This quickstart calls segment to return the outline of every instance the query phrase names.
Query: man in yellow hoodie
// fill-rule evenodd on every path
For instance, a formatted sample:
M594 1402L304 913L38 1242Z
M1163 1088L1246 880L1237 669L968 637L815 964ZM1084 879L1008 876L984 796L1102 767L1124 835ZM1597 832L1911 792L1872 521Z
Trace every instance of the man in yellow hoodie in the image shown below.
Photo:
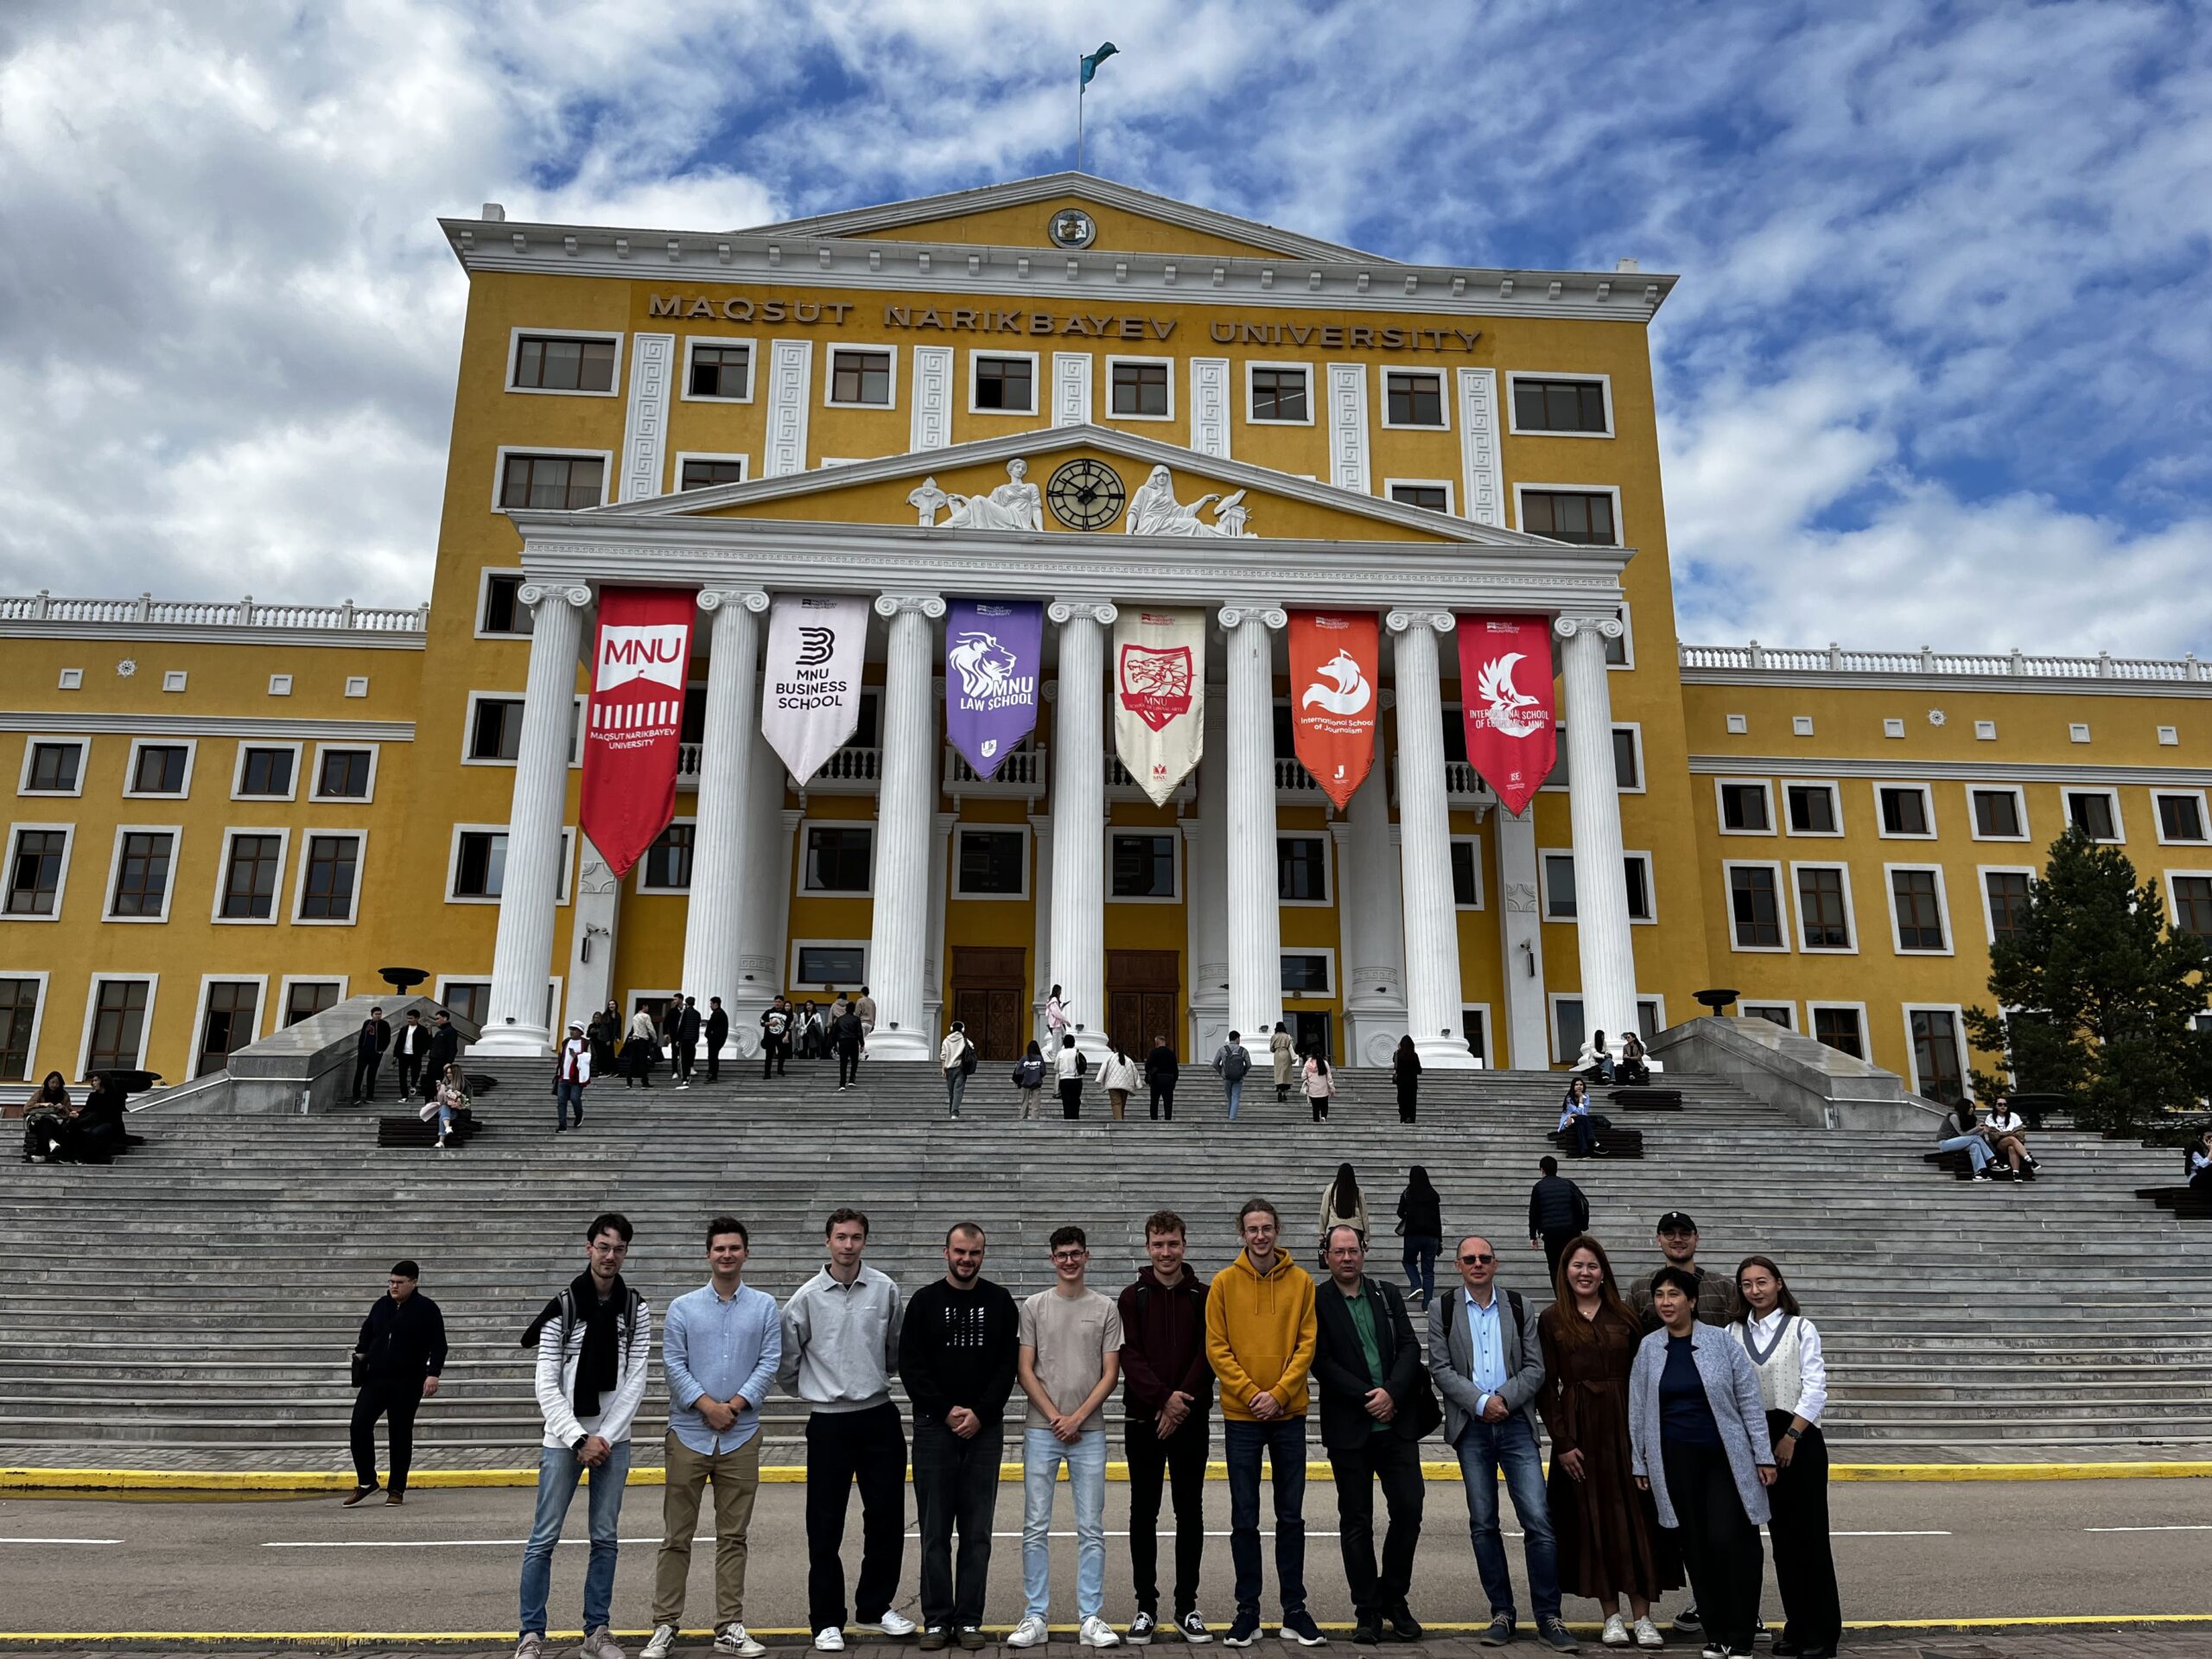
M1263 1452L1270 1465L1274 1503L1276 1567L1282 1604L1281 1636L1307 1647L1326 1642L1305 1605L1303 1503L1306 1463L1307 1381L1316 1349L1315 1285L1310 1275L1278 1249L1279 1213L1264 1198L1245 1203L1238 1218L1244 1249L1212 1280L1206 1303L1207 1353L1221 1387L1225 1452L1231 1498L1231 1550L1235 1573L1236 1619L1224 1639L1229 1647L1249 1647L1260 1632L1262 1561L1259 1530L1259 1490Z

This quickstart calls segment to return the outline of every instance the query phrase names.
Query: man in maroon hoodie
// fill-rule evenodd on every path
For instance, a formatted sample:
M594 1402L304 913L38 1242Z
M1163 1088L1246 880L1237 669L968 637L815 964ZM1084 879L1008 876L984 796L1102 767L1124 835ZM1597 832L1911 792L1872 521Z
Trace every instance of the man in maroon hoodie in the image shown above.
M1164 1471L1171 1481L1176 1526L1175 1627L1184 1641L1200 1645L1212 1639L1196 1605L1205 1537L1204 1499L1214 1378L1206 1351L1205 1314L1206 1284L1185 1268L1186 1229L1181 1217L1165 1209L1147 1217L1145 1229L1150 1262L1119 1295L1118 1306L1124 1334L1121 1358L1125 1385L1125 1444L1130 1498L1129 1546L1137 1611L1126 1634L1135 1646L1150 1643L1158 1626L1157 1530Z

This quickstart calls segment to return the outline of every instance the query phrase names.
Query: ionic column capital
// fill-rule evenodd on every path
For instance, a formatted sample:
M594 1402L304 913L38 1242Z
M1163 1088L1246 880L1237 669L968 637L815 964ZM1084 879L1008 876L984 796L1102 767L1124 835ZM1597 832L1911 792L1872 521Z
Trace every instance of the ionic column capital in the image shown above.
M1579 633L1593 632L1606 639L1618 639L1625 633L1625 626L1617 613L1608 611L1600 613L1561 613L1554 617L1552 626L1554 632L1562 639L1571 639Z
M770 596L764 591L757 589L724 589L709 588L699 591L696 600L697 608L711 614L725 607L740 607L755 614L765 613L769 608Z
M591 604L592 595L589 587L582 584L565 586L527 581L517 589L517 597L520 602L533 608L549 600L561 601L577 609L582 609Z
M946 613L947 607L942 596L933 594L887 592L877 595L873 604L877 614L888 619L904 613L918 613L932 620L941 618Z
M1257 620L1270 631L1280 631L1287 626L1287 613L1284 608L1268 603L1226 606L1218 612L1217 620L1224 630L1233 631L1248 620Z
M1456 616L1447 609L1394 609L1386 613L1384 622L1387 630L1394 633L1405 633L1425 626L1440 635L1452 633L1456 629Z
M1111 602L1083 599L1060 599L1050 602L1046 613L1054 623L1064 625L1078 619L1093 621L1102 626L1110 626L1119 618L1118 607Z

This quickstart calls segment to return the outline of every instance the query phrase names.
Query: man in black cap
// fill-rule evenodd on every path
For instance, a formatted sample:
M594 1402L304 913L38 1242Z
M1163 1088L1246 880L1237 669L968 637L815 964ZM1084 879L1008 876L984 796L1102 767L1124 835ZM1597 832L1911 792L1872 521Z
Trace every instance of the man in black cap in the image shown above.
M442 1313L436 1303L417 1291L421 1269L413 1259L396 1262L388 1275L386 1294L377 1300L363 1321L353 1356L353 1382L359 1390L350 1427L351 1449L357 1472L357 1486L343 1501L347 1507L360 1503L378 1491L372 1432L378 1415L388 1417L391 1465L387 1506L404 1503L411 1461L414 1419L423 1399L436 1395L448 1347Z

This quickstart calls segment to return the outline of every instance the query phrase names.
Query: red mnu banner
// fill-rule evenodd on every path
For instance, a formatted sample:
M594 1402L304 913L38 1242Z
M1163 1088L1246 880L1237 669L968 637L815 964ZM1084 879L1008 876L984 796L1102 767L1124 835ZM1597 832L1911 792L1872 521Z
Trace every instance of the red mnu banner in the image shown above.
M626 874L672 819L692 620L697 596L690 589L602 587L584 742L580 807L581 825L618 877Z
M1549 625L1541 618L1461 615L1457 621L1461 690L1467 757L1510 813L1520 814L1553 769L1557 748Z
M1341 811L1371 769L1375 749L1379 656L1377 621L1374 613L1293 610L1289 614L1288 650L1294 704L1294 746L1300 762Z

